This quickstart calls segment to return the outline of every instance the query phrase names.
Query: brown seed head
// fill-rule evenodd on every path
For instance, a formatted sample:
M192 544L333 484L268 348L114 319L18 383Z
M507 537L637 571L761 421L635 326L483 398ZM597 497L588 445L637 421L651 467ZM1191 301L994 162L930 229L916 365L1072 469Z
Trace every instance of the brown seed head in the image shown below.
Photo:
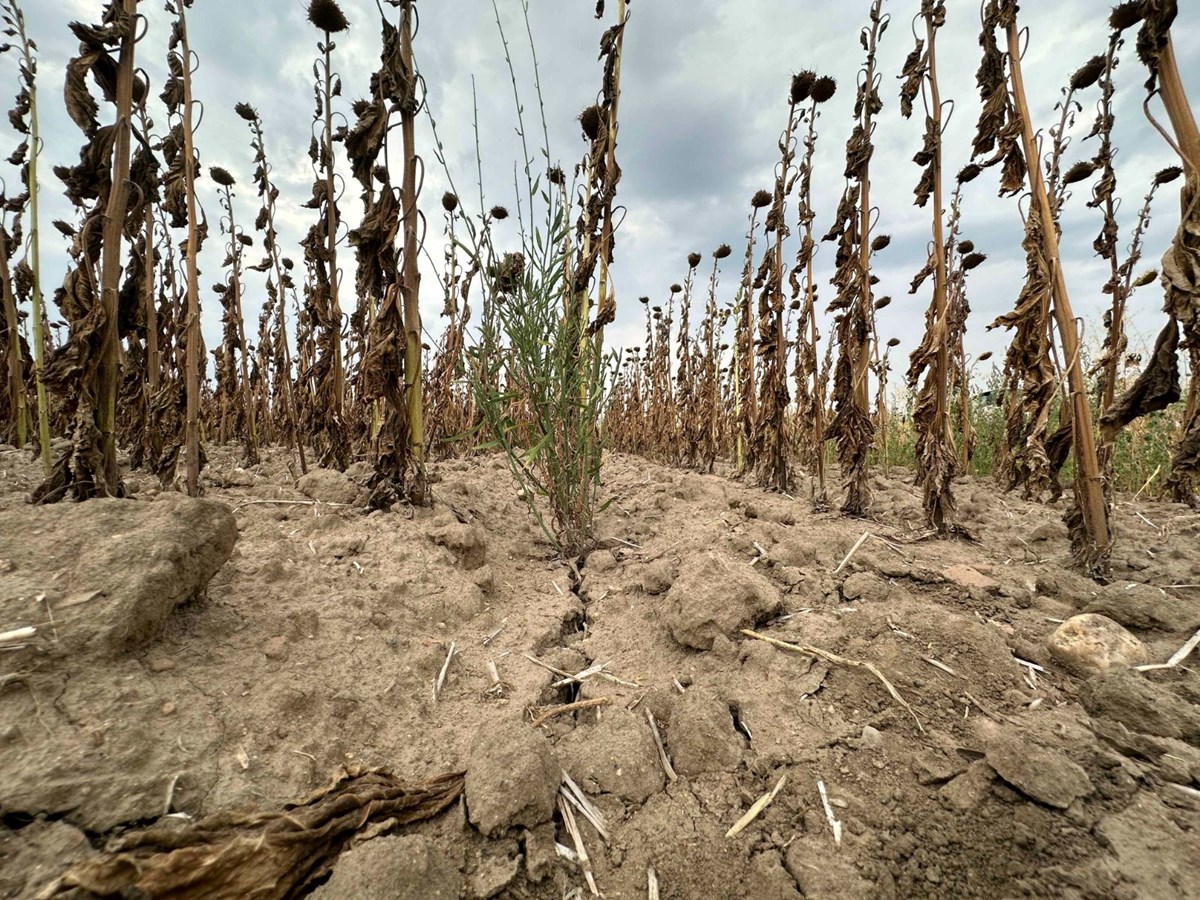
M879 235L872 240L871 246L872 252L880 252L888 247L891 242L891 235Z
M795 105L802 103L811 96L812 91L817 79L816 74L809 69L792 76L790 91L790 102Z
M713 252L714 259L718 260L722 260L729 257L732 252L730 245L723 243Z
M687 256L689 268L696 268L702 260L702 255L696 252L692 252Z
M222 187L231 188L235 186L235 179L228 171L220 167L214 166L209 169L211 179Z
M1079 161L1070 167L1063 177L1063 181L1064 185L1071 185L1085 180L1090 177L1097 169L1097 163L1093 161Z
M971 163L962 168L959 172L957 177L957 181L962 184L968 183L972 181L980 175L982 171L982 167L976 163Z
M1152 283L1158 279L1158 270L1152 269L1147 271L1137 278L1133 285L1135 287L1143 287Z
M253 107L249 104L244 102L240 102L235 105L234 109L236 114L246 121L252 122L257 119L257 114Z
M648 305L650 301L650 298L646 296L638 297L639 303L644 305Z
M444 210L451 213L457 209L459 202L457 196L452 192L448 191L443 194L441 202Z
M958 246L960 253L965 254L969 254L973 252L975 248L974 242L968 239L960 242Z
M1106 64L1106 58L1101 55L1096 55L1076 71L1070 79L1070 87L1077 91L1087 89L1096 83L1105 70Z
M994 352L988 351L977 357L977 362L985 362L992 358Z
M1156 173L1154 180L1154 185L1159 186L1164 185L1172 182L1178 179L1183 173L1182 167L1172 166L1163 169Z
M875 310L882 310L891 304L892 300L891 296L884 296L874 303Z
M548 171L547 176L550 183L559 186L563 186L565 183L565 176L560 166L553 166Z
M320 30L332 34L344 31L349 27L349 23L341 9L335 0L311 0L308 10L308 18L311 23Z
M811 96L814 101L819 104L827 102L835 95L837 88L837 83L834 78L827 76L821 76L815 81L812 87Z
M1144 17L1143 3L1139 0L1128 0L1128 2L1121 3L1112 9L1109 19L1109 25L1115 31L1120 32L1132 27L1142 21Z
M900 339L893 337L887 341L887 345L890 349L900 345Z
M984 262L987 258L986 254L977 252L973 252L964 257L962 264L963 271L970 271L976 268Z
M499 205L494 207L489 211L489 216L496 221L503 221L509 217L509 211L504 207Z
M789 308L794 311L799 309L801 305L800 300L794 300L789 304Z
M578 118L584 135L589 141L595 141L599 136L601 128L602 118L602 113L600 105L593 105L584 109Z
M673 283L670 287L671 294L675 294L679 293L683 291L683 286L677 283Z
M751 203L752 207L756 209L764 208L770 205L772 201L772 196L767 190L759 190L752 196Z

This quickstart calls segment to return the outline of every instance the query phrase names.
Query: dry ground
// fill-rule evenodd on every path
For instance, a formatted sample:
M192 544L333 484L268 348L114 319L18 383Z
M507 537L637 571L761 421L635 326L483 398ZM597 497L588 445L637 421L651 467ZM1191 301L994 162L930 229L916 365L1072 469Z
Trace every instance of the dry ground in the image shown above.
M1060 507L1028 504L978 479L958 484L963 520L979 543L919 540L920 498L905 471L876 479L877 519L856 522L730 481L614 456L605 467L600 547L577 570L554 560L495 457L439 464L434 509L374 513L308 501L282 452L246 471L218 448L205 474L205 495L233 508L238 542L201 597L174 610L159 635L133 652L85 664L50 656L16 671L0 653L0 897L31 897L73 862L169 811L175 823L240 806L276 808L312 792L342 766L384 767L409 780L467 769L467 800L432 821L360 844L342 858L322 896L558 898L586 884L579 864L555 856L554 842L574 846L558 815L551 823L511 751L533 740L590 795L608 824L608 842L580 820L597 887L608 898L646 897L651 866L664 897L1200 897L1200 677L1190 668L1088 681L1064 670L1044 647L1058 623L1096 604L1133 627L1152 663L1166 660L1200 624L1200 516L1168 503L1121 501L1116 583L1106 589L1070 574ZM874 664L911 708L911 715L871 672L776 648L728 627L745 605L761 634ZM0 451L0 516L20 511L38 473L23 453ZM32 531L0 534L0 563L55 539ZM786 775L775 801L737 837L725 831ZM608 704L530 724L541 707L599 697ZM678 780L667 781L645 711L659 725ZM162 502L151 479L132 475L133 504ZM604 673L569 685L529 657L572 674L604 662ZM476 828L489 801L500 805L493 837ZM822 783L843 833L837 846L817 785ZM0 612L30 598L6 595L0 567ZM434 689L452 644L455 649L439 696ZM866 530L870 535L839 572L836 568Z

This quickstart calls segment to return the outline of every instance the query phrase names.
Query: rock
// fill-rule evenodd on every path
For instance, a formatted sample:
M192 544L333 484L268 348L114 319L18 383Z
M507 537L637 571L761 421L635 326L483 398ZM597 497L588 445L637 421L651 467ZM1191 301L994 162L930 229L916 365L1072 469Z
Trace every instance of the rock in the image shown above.
M1181 699L1168 689L1152 682L1137 672L1127 669L1111 669L1089 679L1080 689L1080 702L1091 716L1115 721L1132 731L1168 738L1181 739L1200 746L1200 709Z
M1148 585L1118 583L1101 588L1098 597L1086 608L1085 612L1103 615L1128 628L1145 631L1159 631L1171 633L1194 633L1200 626L1200 606L1168 595L1160 589Z
M678 574L678 568L674 563L665 559L659 559L647 565L643 570L641 582L642 588L648 593L654 595L665 593L671 588Z
M1004 781L1028 797L1055 809L1066 809L1076 799L1092 793L1092 785L1085 771L1061 752L1038 747L1030 742L1025 735L1011 729L1000 732L987 744L986 761Z
M710 649L716 636L736 637L739 629L751 626L776 614L782 605L781 593L771 582L744 563L713 553L693 559L672 586L665 599L663 619L673 638L683 646L705 650Z
M1047 640L1047 647L1054 660L1078 676L1086 677L1116 666L1126 667L1144 664L1147 660L1147 652L1142 642L1113 620L1098 614L1083 614L1072 617L1058 627Z
M152 503L104 499L40 506L23 506L0 512L0 558L12 561L12 571L0 575L0 619L6 628L40 627L31 648L12 652L18 657L51 648L72 666L85 659L119 657L154 640L176 607L201 593L231 555L238 534L234 516L226 504L169 493ZM70 627L57 630L40 628L46 614L45 604L33 604L24 599L43 592L56 620L70 620ZM11 653L5 660L16 664Z
M264 642L262 649L263 654L269 659L274 660L285 660L288 655L285 636L280 635L271 638Z
M311 470L297 481L299 490L309 498L320 502L353 505L359 504L363 491L354 481L345 474L333 469L318 468Z
M664 778L653 739L644 717L619 708L604 712L602 720L591 726L579 725L560 740L556 747L565 770L587 792L613 794L628 802L639 804L663 788Z
M946 568L943 573L947 580L964 588L981 590L990 593L995 593L999 591L1000 585L998 581L980 572L972 566L960 564Z
M460 895L463 878L448 854L423 835L409 834L374 838L351 848L338 859L329 880L310 895L315 900L339 900L352 897L358 900L456 900Z
M869 725L864 725L860 739L860 746L864 749L877 750L883 748L883 737L881 732L877 729Z
M887 599L891 591L891 586L879 576L869 572L861 572L850 575L842 584L842 594L845 600L851 602L860 600L871 601L881 601Z
M505 721L501 724L490 721L484 723L477 731L468 760L465 790L469 819L487 836L495 836L514 826L532 827L551 820L555 807L555 800L561 780L561 770L551 754L548 743L541 732L520 721Z
M934 785L943 784L959 776L968 770L968 765L961 759L957 757L949 757L942 753L931 750L919 753L912 763L912 767L921 785Z
M163 656L152 656L147 661L146 665L150 672L155 673L160 673L172 670L176 668L176 663L170 658Z
M434 543L451 551L461 567L469 571L481 568L486 563L486 535L478 525L466 525L457 522L428 530L427 534Z
M615 569L617 565L617 561L615 556L611 550L597 550L587 556L585 567L588 572L595 573L604 573Z
M670 715L667 744L674 769L682 776L694 776L705 772L730 771L735 769L740 761L743 748L742 738L736 732L728 704L698 689L691 689L676 700Z

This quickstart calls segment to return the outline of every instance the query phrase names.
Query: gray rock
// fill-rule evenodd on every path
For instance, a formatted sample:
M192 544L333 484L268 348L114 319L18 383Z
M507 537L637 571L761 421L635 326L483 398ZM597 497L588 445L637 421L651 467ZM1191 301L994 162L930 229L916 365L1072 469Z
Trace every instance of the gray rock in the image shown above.
M1074 674L1085 677L1116 667L1127 667L1147 663L1147 652L1142 642L1113 620L1099 614L1082 614L1070 618L1056 629L1047 640L1047 647L1053 659Z
M740 629L764 620L775 614L782 606L782 598L778 589L767 579L750 568L748 564L713 553L692 560L672 586L665 599L663 619L673 638L683 646L705 650L711 649L717 635L735 637Z
M1004 781L1028 797L1055 809L1067 809L1075 799L1092 793L1092 785L1085 771L1061 752L1038 747L1030 742L1026 736L1013 730L1005 730L992 739L986 749L986 761Z

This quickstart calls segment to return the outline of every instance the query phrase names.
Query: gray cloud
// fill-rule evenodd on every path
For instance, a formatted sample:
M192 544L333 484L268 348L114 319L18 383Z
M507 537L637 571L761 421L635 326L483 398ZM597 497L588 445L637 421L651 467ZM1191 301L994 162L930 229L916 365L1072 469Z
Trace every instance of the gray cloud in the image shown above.
M640 296L665 297L670 282L683 279L686 253L728 242L736 249L722 276L722 300L731 298L739 270L750 192L771 183L789 76L804 67L837 77L841 89L822 115L817 175L818 231L825 231L842 188L842 155L850 127L853 89L862 54L856 38L869 4L864 0L836 8L790 0L661 2L634 0L626 47L619 156L625 173L618 196L628 212L618 238L614 276L620 313L608 336L616 345L641 342ZM298 0L200 0L190 14L192 42L200 61L195 90L205 109L197 144L204 166L222 165L238 177L238 217L248 224L255 213L248 132L231 108L240 99L257 106L266 122L268 149L280 189L281 232L292 256L314 213L299 207L308 197L312 174L306 154L312 118L311 68L317 39ZM452 4L419 4L423 22L416 46L450 169L464 200L476 196L474 85L487 201L512 204L513 164L520 156L512 85L490 0L459 0ZM920 337L928 294L907 295L908 282L924 260L929 217L912 206L911 190L920 173L910 159L921 143L921 123L899 118L896 76L913 42L908 27L916 0L888 0L893 21L882 46L884 112L879 123L873 180L881 230L893 234L895 243L879 257L880 292L896 299L880 316L880 334L899 337L906 354ZM538 55L552 159L569 169L584 151L574 116L597 96L597 41L604 25L591 18L592 2L532 0L529 15ZM968 338L972 352L1003 351L1007 336L984 327L1011 307L1024 275L1019 204L996 196L995 176L989 172L965 189L963 230L990 258L971 278L973 317ZM1056 121L1060 87L1073 69L1105 48L1107 5L1088 0L1064 0L1053 4L1027 4L1021 14L1032 35L1024 62L1037 124L1045 130ZM73 217L50 167L76 160L82 137L67 118L60 103L64 65L76 46L66 26L70 18L93 15L99 4L86 0L27 4L28 29L41 46L45 220ZM1141 113L1144 73L1130 45L1122 55L1116 138L1123 245L1153 172L1175 159ZM976 4L954 1L939 43L943 92L956 102L947 137L947 167L951 172L967 162L978 104L973 80L978 57ZM1064 263L1073 301L1092 341L1099 341L1105 274L1090 245L1100 221L1080 193L1064 212ZM371 0L342 0L353 28L339 39L334 59L344 81L343 112L364 90L378 57L378 14ZM508 39L534 154L541 143L541 124L524 22L516 0L495 0ZM424 195L433 258L440 259L438 198L449 183L434 157L430 128L421 123L427 170ZM1176 45L1186 84L1200 84L1200 11L1182 3ZM150 27L138 59L158 86L163 81L167 16L157 3L143 2ZM203 267L204 332L211 347L219 340L219 310L206 286L219 278L220 242L214 226ZM1179 220L1171 190L1164 192L1147 240L1146 267L1156 265ZM1161 322L1161 290L1152 286L1136 295L1130 322L1135 331L1152 336ZM47 287L54 287L67 265L63 246L47 227L43 251ZM438 331L437 273L423 260L426 327ZM1079 142L1094 114L1089 104L1079 116L1071 159L1088 152ZM252 272L247 292L248 318L256 317L262 289ZM203 202L213 223L218 211L213 185L205 179ZM818 273L827 281L833 254L826 245L818 257ZM348 222L357 215L352 184L342 212ZM345 247L341 265L351 274L353 254ZM0 151L6 152L16 138L0 134Z

